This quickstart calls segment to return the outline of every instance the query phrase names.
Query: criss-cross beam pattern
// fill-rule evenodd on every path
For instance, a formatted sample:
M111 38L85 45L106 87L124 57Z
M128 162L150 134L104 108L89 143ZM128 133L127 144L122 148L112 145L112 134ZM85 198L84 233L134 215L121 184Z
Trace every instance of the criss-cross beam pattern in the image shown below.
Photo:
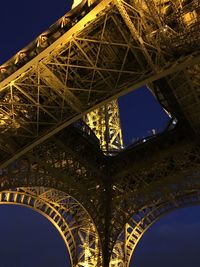
M105 244L107 224L105 226L105 218L108 206L107 203L107 191L106 186L109 180L106 164L106 158L100 150L98 143L98 139L89 132L82 132L79 128L81 122L81 128L86 127L81 120L74 127L70 126L66 129L35 148L17 161L1 171L0 180L0 190L7 190L11 188L22 187L42 187L53 188L66 193L71 196L77 199L80 204L86 209L91 216L100 237L101 244Z
M200 196L199 183L194 182L193 186L187 187L182 187L180 192L171 192L171 197L173 197L174 201L172 201L168 198L164 198L156 199L149 205L144 208L139 210L133 214L131 218L125 225L123 230L117 240L113 249L110 267L115 267L119 266L124 267L129 267L132 260L134 265L134 255L135 249L142 236L143 236L148 228L162 216L170 212L180 208L187 207L193 205L199 205L200 201Z
M26 48L1 67L0 86L0 190L23 187L44 187L62 191L75 198L88 212L96 227L98 238L87 228L79 237L85 250L81 255L71 253L72 266L128 266L132 254L136 244L143 232L154 220L156 210L161 215L160 208L166 211L168 206L179 207L182 200L188 196L198 198L200 163L200 146L197 138L200 128L200 82L199 78L200 68L200 36L199 32L200 12L198 1L136 0L106 0L92 1L89 6L86 0L65 15L46 32L42 34ZM145 84L151 89L165 109L179 121L174 131L172 125L168 126L170 131L134 146L115 157L105 156L99 148L99 141L89 127L79 118L83 117L99 138L98 131L104 130L105 140L100 140L102 150L115 149L122 145L120 127L116 98ZM6 192L1 195L3 200L19 199L16 193L10 194ZM134 225L133 213L140 216ZM74 249L72 242L72 247L68 247L69 251ZM96 126L97 120L102 129Z
M156 136L144 143L137 144L128 150L113 158L105 157L94 143L91 138L87 139L71 128L55 136L33 150L14 164L3 170L0 179L1 190L22 186L25 191L27 187L43 186L64 192L76 198L81 205L88 211L97 230L102 249L98 248L94 249L92 258L83 256L93 266L113 267L118 266L128 266L135 247L143 233L151 224L150 218L156 219L148 214L153 208L153 214L156 215L156 210L160 211L160 207L164 205L163 213L167 211L165 207L179 207L179 198L182 202L188 196L198 201L200 180L200 146L197 139L191 140L191 135L178 126L173 130L166 132L160 136ZM129 221L133 214L138 218L136 226ZM123 230L128 229L125 236ZM143 219L143 214L148 216ZM60 199L60 194L56 195ZM162 214L158 213L158 217Z
M198 138L191 141L191 136L183 136L183 128L178 133L177 129L164 134L159 137L154 138L146 143L142 143L116 157L112 163L113 174L112 195L113 200L112 207L112 223L110 226L111 239L110 248L111 250L121 232L126 224L135 212L139 214L141 210L150 208L167 201L173 205L178 207L177 198L182 197L197 190L199 193L200 175L200 147ZM129 251L134 245L129 244ZM117 253L113 251L114 255Z
M164 1L141 1L103 0L97 1L88 7L86 0L64 16L46 32L42 34L29 46L20 52L12 59L1 66L0 89L1 104L0 108L1 152L2 168L56 133L85 114L118 96L148 83L154 88L154 81L181 71L188 73L185 77L185 83L189 84L193 94L188 96L186 84L183 94L186 99L191 98L195 99L195 111L198 115L198 63L200 62L198 25L199 21L199 8L195 0L186 6L180 1L176 1L172 7ZM169 81L169 89L165 90L161 86L156 86L158 95L162 98L164 90L165 99L172 114L173 109L168 102L168 95L171 90L174 97L179 98L176 79L174 86L173 77ZM188 104L189 100L181 99L185 116L189 119L193 114ZM191 126L198 130L198 122ZM168 11L172 9L172 14Z
M120 152L123 148L123 144L122 131L121 127L119 110L118 101L114 100L109 103L104 105L101 107L92 111L85 116L85 120L90 129L94 132L96 136L99 140L101 149L105 154L109 155L113 155Z
M91 135L89 139L88 139L83 136L79 129L70 126L68 129L55 136L36 148L32 150L13 164L9 165L9 167L1 171L0 180L1 189L6 189L16 187L44 186L58 189L64 191L77 198L92 215L94 218L99 217L101 206L99 193L104 189L103 180L107 178L103 168L98 167L103 165L104 157L100 151L98 146L98 142L95 144L96 139L92 140Z
M25 188L18 188L10 190L5 190L0 192L0 204L15 204L29 207L40 213L48 219L57 229L65 242L70 258L71 266L81 267L96 266L101 265L102 255L101 257L99 238L94 224L90 216L84 208L75 199L63 192L51 188L39 187L27 187Z

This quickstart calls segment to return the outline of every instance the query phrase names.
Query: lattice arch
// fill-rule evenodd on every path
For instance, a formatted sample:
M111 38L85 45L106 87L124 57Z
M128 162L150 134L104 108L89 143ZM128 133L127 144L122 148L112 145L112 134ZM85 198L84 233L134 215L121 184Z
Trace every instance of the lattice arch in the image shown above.
M129 267L131 260L134 255L134 252L138 243L144 234L149 228L151 226L161 217L172 211L176 210L176 209L190 206L200 204L200 193L199 189L195 189L191 191L174 199L174 201L170 200L158 203L145 208L138 211L132 216L128 223L126 223L123 230L118 238L113 249L110 265L110 267Z
M47 218L56 228L62 237L64 241L70 256L71 266L76 267L101 266L102 256L101 258L99 239L97 231L93 222L86 210L82 206L79 202L64 192L43 187L22 187L13 189L1 191L0 194L0 204L14 204L26 206L38 212Z

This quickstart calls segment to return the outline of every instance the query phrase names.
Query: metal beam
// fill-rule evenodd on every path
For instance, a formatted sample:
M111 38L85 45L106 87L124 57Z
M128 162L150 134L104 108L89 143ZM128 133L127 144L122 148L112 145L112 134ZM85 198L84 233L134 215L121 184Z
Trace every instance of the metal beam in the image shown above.
M2 169L9 165L9 164L13 162L32 149L46 140L65 128L85 115L94 109L100 107L105 104L119 97L128 93L145 85L152 82L167 76L171 74L184 69L192 65L197 64L200 62L200 55L191 55L184 60L184 61L173 66L170 66L162 71L151 76L151 75L147 78L139 82L128 88L124 88L121 92L117 93L111 97L105 100L89 109L86 110L80 114L79 114L68 120L58 125L54 128L50 130L45 134L39 138L35 140L30 144L15 153L16 154L4 162L0 165L0 169Z

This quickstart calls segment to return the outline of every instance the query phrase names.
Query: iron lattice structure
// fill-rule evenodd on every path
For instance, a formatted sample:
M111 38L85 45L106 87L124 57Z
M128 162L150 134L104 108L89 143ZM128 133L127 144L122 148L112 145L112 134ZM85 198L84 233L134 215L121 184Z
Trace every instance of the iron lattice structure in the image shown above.
M0 145L1 167L0 184L1 188L0 203L19 204L26 205L39 211L55 225L64 239L69 252L72 266L128 267L135 248L142 235L159 217L171 210L188 205L199 203L200 169L200 152L199 135L200 125L199 112L200 82L199 78L200 66L200 37L199 33L200 8L197 0L176 0L172 1L158 0L100 0L91 2L83 1L59 20L29 45L1 67L0 86ZM161 104L178 122L175 128L171 123L163 134L155 135L146 142L137 143L117 155L112 155L123 145L116 99L120 96L143 85L148 85Z
M104 154L113 155L119 152L123 149L123 142L121 126L120 121L120 116L119 112L118 101L114 100L88 113L85 117L85 121L91 130L94 132L100 143L100 147Z

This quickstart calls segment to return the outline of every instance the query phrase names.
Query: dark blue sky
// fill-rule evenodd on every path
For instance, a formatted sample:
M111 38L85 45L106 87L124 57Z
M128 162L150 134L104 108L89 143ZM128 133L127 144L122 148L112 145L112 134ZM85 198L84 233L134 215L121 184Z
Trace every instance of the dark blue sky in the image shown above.
M145 87L140 88L129 94L124 96L119 99L120 114L121 118L121 124L123 132L123 138L126 145L128 145L133 142L148 136L152 135L152 128L158 133L162 132L166 128L169 121L168 115L164 112L162 108L149 90Z
M45 218L29 209L13 206L0 206L0 234L1 238L0 247L0 267L49 267L53 266L64 267L68 267L66 249L64 243L54 227ZM148 230L139 244L134 257L132 266L137 267L177 267L200 266L198 256L200 233L200 207L185 209L170 214L164 217ZM64 0L28 0L30 1L20 0L16 1L2 1L0 12L1 37L0 42L0 65L7 60L41 33L45 30L69 9L70 1ZM123 135L127 144L137 137L141 138L148 135L151 129L155 129L158 133L167 125L167 117L151 95L144 87L126 97L121 98L120 102L122 121Z
M63 240L57 230L52 224L52 223L43 216L29 208L13 205L0 205L0 243L0 267L64 267L69 267L68 263L69 261L69 256Z
M199 255L200 241L200 208L196 206L193 207L180 209L164 216L158 221L146 232L138 244L133 258L131 267L199 267L200 265Z

